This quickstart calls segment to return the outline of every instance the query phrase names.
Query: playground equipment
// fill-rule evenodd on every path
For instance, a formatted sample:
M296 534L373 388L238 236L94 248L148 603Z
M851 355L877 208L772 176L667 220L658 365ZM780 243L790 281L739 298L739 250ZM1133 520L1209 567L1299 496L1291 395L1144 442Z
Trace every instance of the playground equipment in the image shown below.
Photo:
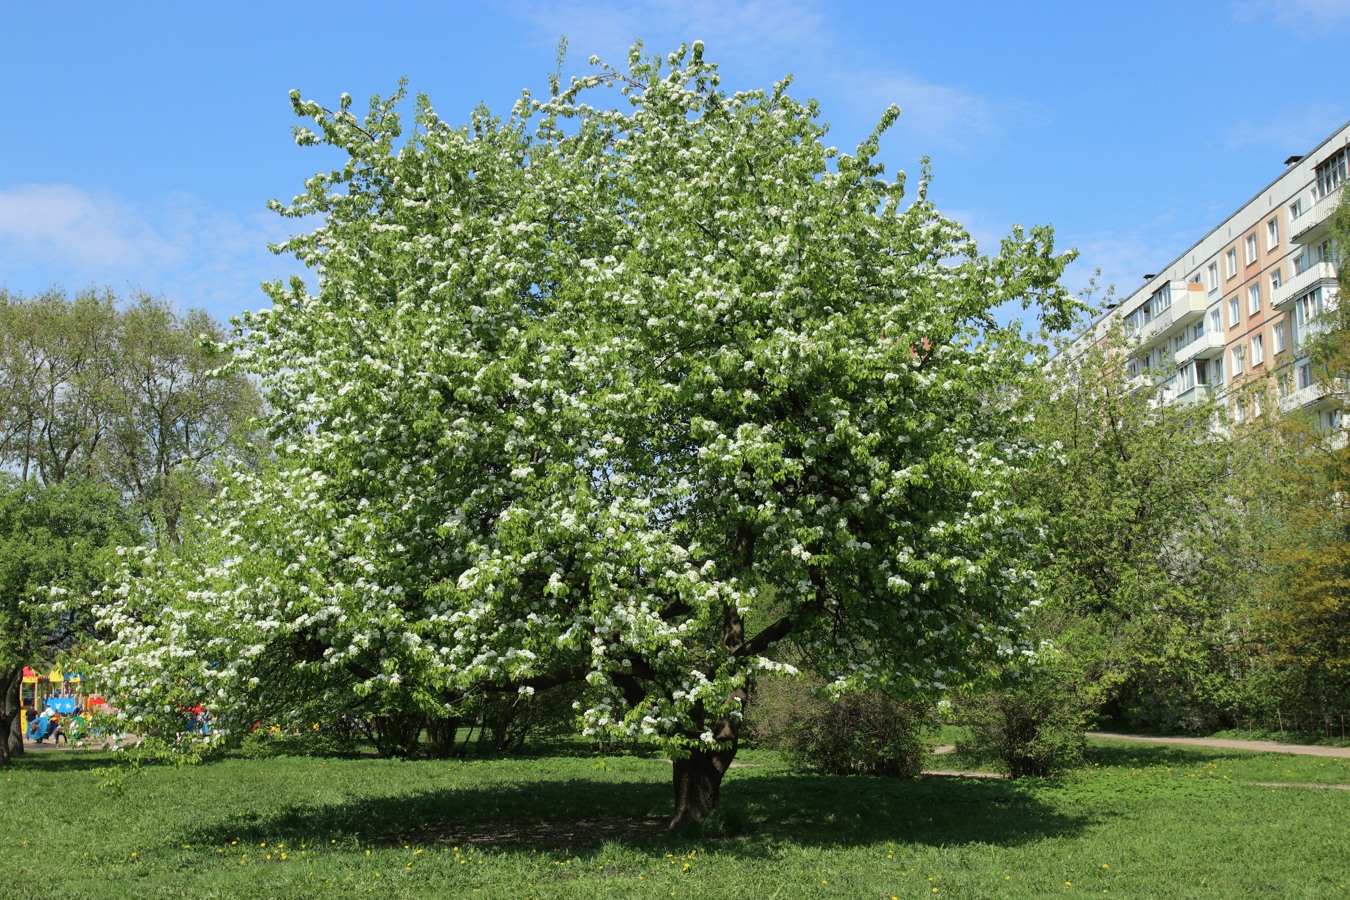
M28 739L37 739L45 733L48 723L47 709L55 709L68 722L76 710L85 706L80 692L84 686L84 680L79 673L67 672L54 668L44 676L30 667L24 666L19 686L20 728ZM41 711L36 720L29 722L29 710ZM42 722L42 730L37 730L38 722ZM102 703L102 698L96 698Z

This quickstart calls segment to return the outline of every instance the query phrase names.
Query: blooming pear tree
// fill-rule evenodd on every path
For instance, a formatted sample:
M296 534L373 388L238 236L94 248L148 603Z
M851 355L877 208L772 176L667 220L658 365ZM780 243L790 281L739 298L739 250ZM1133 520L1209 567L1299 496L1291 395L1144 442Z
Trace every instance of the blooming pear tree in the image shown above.
M446 125L423 97L405 133L398 92L357 117L346 94L334 110L292 93L299 144L335 147L346 159L278 212L319 226L279 247L315 269L319 287L272 286L273 309L248 316L238 358L267 385L276 467L233 476L215 510L218 532L211 544L136 560L104 617L117 634L110 673L129 712L149 719L190 691L229 714L269 693L280 710L319 698L338 713L360 704L446 718L477 696L507 692L522 697L571 681L590 683L577 719L587 735L655 743L674 757L675 826L695 822L716 805L755 673L788 671L803 658L840 693L867 685L905 694L935 690L1016 639L1019 612L1034 596L1031 522L1007 500L1007 486L1030 452L1015 381L1034 361L1017 327L997 325L990 311L1009 300L1037 303L1056 324L1069 308L1049 230L1015 231L996 256L981 256L966 231L934 210L923 178L913 198L875 162L880 134L899 114L893 107L851 156L825 145L815 105L793 100L786 87L728 94L697 43L660 59L633 51L624 69L602 66L539 99L524 95L506 120L477 109L466 128Z

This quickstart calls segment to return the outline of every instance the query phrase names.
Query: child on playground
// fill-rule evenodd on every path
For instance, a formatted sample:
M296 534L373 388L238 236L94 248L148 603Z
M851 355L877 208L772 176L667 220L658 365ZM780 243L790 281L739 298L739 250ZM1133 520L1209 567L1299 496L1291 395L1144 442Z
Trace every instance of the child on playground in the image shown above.
M58 745L63 737L69 743L69 738L64 732L61 714L55 710L52 710L51 715L48 717L46 731L38 738L37 743L43 743L49 738L53 738L54 743Z

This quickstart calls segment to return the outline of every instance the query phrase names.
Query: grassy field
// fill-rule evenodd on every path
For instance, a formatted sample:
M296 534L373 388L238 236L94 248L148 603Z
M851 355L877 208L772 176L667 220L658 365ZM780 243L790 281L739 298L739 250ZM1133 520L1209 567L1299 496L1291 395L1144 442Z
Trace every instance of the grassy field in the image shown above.
M1350 785L1350 761L1183 748L1098 743L1089 766L1062 779L1019 781L930 777L912 781L806 775L790 772L772 752L743 752L724 786L722 814L698 836L671 838L663 829L671 808L668 763L657 759L573 757L440 762L298 757L223 758L194 767L155 767L129 779L121 795L99 786L108 755L93 752L29 753L1 775L6 814L0 818L0 898L379 896L553 898L1039 897L1106 894L1121 897L1350 897L1350 791L1313 785Z

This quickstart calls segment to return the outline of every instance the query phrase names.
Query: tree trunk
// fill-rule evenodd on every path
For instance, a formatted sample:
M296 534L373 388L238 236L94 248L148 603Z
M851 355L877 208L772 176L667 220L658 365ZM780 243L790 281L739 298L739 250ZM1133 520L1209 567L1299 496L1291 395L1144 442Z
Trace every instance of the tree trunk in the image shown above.
M11 765L12 724L17 718L12 714L0 713L0 733L5 737L0 742L0 767L7 767Z
M24 738L24 723L19 715L15 714L12 718L9 732L8 751L11 756L24 754L25 750L23 742Z
M426 729L429 747L428 752L431 757L437 759L447 759L453 757L455 753L457 734L461 719L457 716L445 719L428 719Z
M687 758L674 760L673 780L675 797L675 813L670 825L670 830L678 830L697 824L718 805L722 780L736 753L735 744L729 750L692 750Z
M19 699L18 692L22 679L22 666L0 673L0 715L0 766L9 766L11 762L11 753L23 753L22 734L18 728Z

